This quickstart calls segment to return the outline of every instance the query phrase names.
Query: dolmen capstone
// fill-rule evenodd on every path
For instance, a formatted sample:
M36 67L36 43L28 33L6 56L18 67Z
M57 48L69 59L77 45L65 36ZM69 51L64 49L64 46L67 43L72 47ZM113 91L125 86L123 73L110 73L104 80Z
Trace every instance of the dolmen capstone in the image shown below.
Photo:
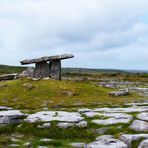
M61 80L61 60L72 58L75 57L71 54L61 54L63 55L50 56L40 57L42 58L30 59L24 60L20 62L22 65L31 64L35 64L35 68L32 75L30 77L42 79L43 78L50 77L52 79Z

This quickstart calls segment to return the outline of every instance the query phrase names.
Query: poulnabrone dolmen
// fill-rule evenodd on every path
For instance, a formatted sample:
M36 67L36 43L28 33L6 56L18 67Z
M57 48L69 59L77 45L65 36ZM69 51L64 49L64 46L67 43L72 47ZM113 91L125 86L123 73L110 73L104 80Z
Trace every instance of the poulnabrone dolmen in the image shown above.
M61 60L72 58L75 57L71 54L61 54L63 55L49 56L43 57L35 59L29 59L21 61L22 66L23 65L30 64L35 64L35 68L32 75L33 78L37 78L41 79L43 78L50 77L52 79L61 80Z

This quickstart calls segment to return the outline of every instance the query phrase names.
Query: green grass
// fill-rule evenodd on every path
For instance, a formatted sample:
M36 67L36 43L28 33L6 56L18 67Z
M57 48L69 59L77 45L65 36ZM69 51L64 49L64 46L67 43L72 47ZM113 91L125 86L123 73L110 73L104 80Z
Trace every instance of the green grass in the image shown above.
M5 74L18 73L19 73L26 69L26 67L16 66L0 65L0 75Z
M127 102L131 102L134 101L139 100L137 95L133 93L128 96L124 97L112 97L108 95L109 91L114 91L112 89L104 88L92 83L81 83L69 81L64 81L46 80L34 81L27 79L20 79L22 80L8 81L4 82L0 82L0 85L6 84L5 87L0 87L0 105L9 106L14 108L23 109L37 109L41 110L45 107L52 108L65 108L95 106L99 105L101 106L106 104L111 106L116 104L121 105ZM27 87L23 85L27 84L31 85L31 87Z

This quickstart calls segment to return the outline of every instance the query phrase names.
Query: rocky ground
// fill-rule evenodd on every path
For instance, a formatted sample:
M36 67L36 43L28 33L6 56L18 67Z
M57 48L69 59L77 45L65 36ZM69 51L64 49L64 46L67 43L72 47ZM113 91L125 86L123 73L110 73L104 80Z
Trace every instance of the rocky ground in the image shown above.
M76 110L71 111L57 110L49 110L32 113L28 113L24 111L14 110L8 107L0 107L0 122L1 128L12 126L11 133L10 135L5 135L9 140L9 142L5 144L5 147L36 147L40 148L57 147L73 147L78 148L82 147L89 148L132 148L130 147L147 148L148 146L148 103L128 103L123 107L117 106L119 107L111 108L108 107L104 108L80 108ZM89 136L87 132L93 133L93 137L88 141L82 138L78 140L71 138L71 141L67 141L64 146L58 144L60 136L56 139L53 135L53 132L50 137L51 130L55 129L60 131L66 134L65 130L70 132L74 130L78 134L82 134L78 132L81 132ZM36 140L39 142L35 142L35 137L31 137L26 139L25 136L28 136L29 130L33 132L49 131L47 138L45 133ZM68 138L62 139L64 141ZM37 143L36 145L33 143Z

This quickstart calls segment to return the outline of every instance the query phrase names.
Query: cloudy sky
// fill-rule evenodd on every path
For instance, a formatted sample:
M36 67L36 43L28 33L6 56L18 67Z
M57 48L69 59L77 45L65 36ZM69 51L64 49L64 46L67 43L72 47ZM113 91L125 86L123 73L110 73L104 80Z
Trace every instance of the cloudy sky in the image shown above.
M63 61L63 67L77 67L100 68L136 69L148 70L148 0L0 0L0 64L20 65L19 61L23 59L65 53L71 53L75 55L74 59L67 60Z

